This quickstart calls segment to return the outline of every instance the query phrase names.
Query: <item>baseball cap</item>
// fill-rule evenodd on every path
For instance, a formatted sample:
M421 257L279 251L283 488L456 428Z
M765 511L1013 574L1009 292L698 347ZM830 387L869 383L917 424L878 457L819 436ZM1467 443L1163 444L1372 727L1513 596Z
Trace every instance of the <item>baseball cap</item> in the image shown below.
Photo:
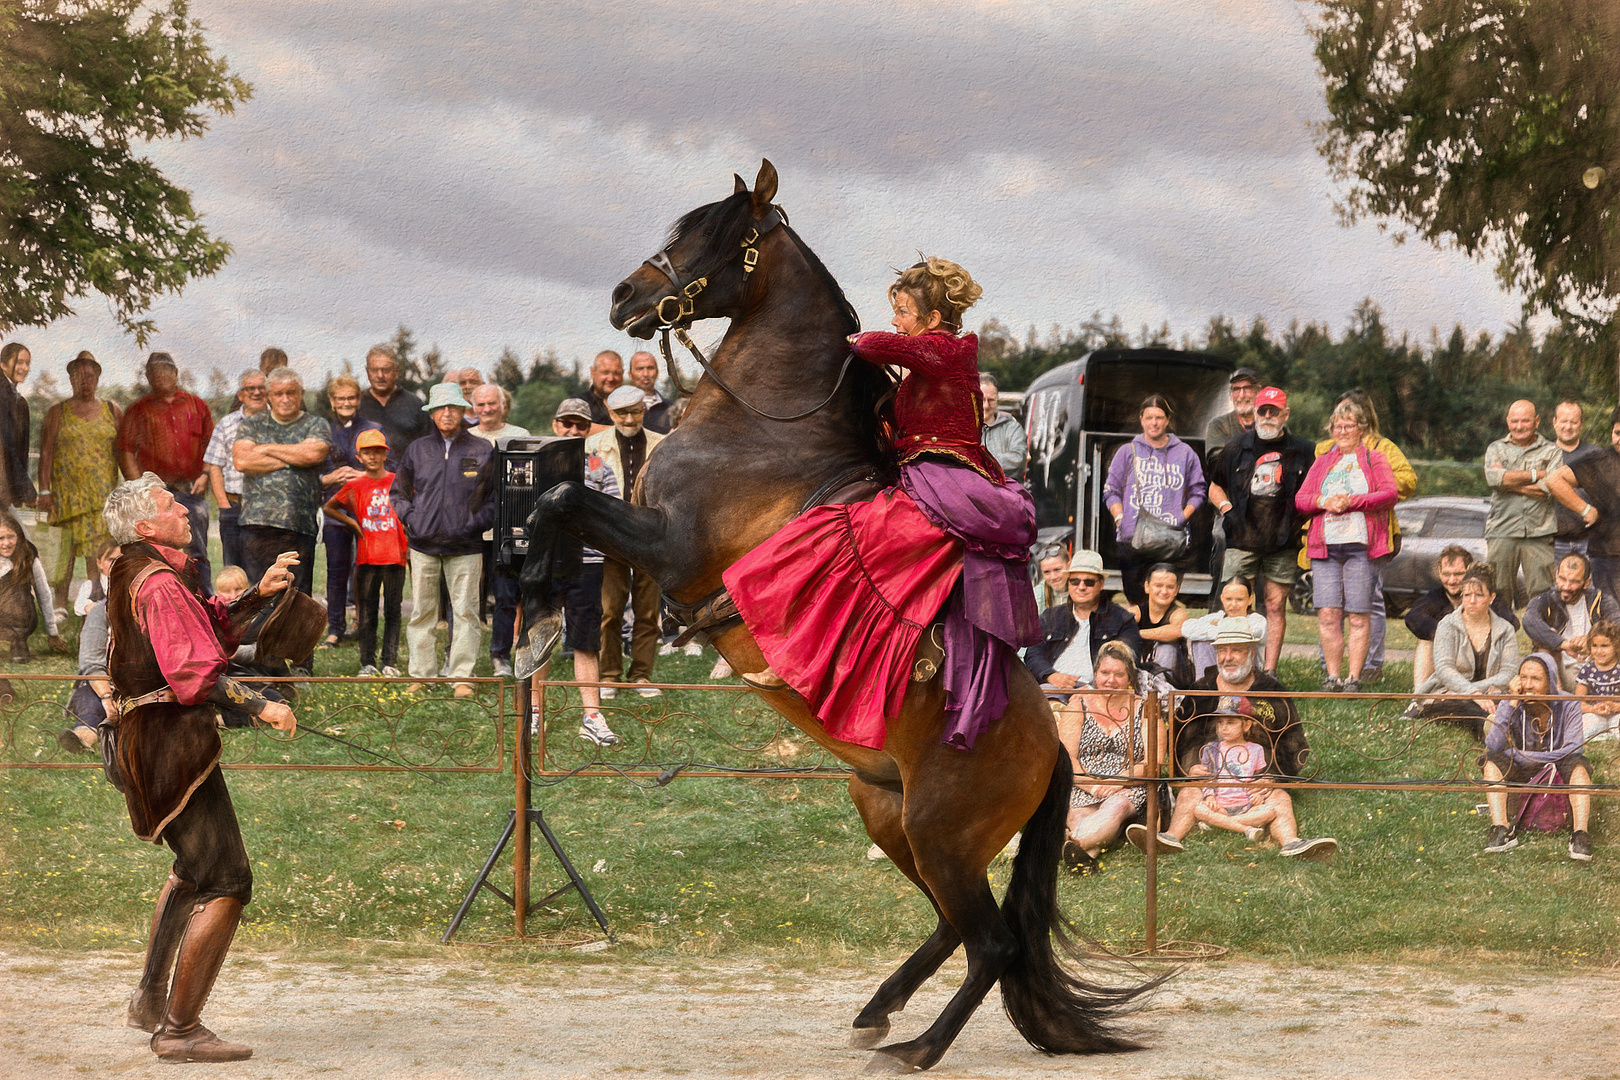
M1288 401L1286 393L1277 387L1268 386L1257 394L1255 404L1257 409L1266 406L1274 406L1280 409L1287 408Z
M576 397L563 400L557 407L554 416L559 419L565 417L582 418L589 421L593 418L589 405L585 400Z
M387 448L387 441L383 432L376 430L368 430L360 433L356 440L356 449L377 448Z
M1261 381L1258 375L1253 369L1246 367L1239 367L1229 376L1229 385L1245 381L1257 384Z

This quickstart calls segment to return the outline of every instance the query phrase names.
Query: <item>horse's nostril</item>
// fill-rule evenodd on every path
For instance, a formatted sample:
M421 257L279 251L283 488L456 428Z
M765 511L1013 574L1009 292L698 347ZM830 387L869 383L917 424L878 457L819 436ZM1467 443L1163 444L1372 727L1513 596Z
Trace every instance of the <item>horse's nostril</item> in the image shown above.
M628 300L634 291L632 286L626 281L619 284L613 292L612 297L614 304L620 304Z

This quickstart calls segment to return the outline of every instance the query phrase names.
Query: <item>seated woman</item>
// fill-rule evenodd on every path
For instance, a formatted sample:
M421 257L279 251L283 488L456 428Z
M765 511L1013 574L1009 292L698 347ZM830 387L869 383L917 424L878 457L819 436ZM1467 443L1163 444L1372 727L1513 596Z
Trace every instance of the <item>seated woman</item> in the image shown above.
M1112 640L1099 648L1092 688L1073 695L1058 716L1059 738L1071 757L1074 773L1063 862L1070 871L1086 875L1097 870L1097 856L1104 848L1120 839L1127 824L1142 814L1149 794L1147 786L1124 778L1157 776L1166 738L1155 697L1139 693L1137 664L1128 645ZM1144 724L1157 725L1155 760L1149 761L1145 748Z
M728 569L722 578L770 667L742 677L761 691L796 691L833 738L880 749L891 717L899 716L918 644L928 625L943 614L944 661L940 668L947 710L944 743L970 750L981 733L1007 709L1010 666L1018 647L1043 640L1028 576L1028 553L1036 535L1033 500L1021 485L1008 480L980 440L983 417L975 335L961 333L962 315L982 294L965 269L944 259L930 258L901 272L888 291L897 333L867 332L850 336L851 352L865 363L900 366L909 372L895 391L893 448L900 482L864 502L817 506L800 515Z
M111 568L120 553L120 546L109 540L103 540L94 552L94 564L98 572L81 583L73 608L74 614L82 618L87 617L94 604L105 601L110 579Z
M1254 611L1254 597L1247 580L1235 577L1223 586L1220 593L1221 610L1182 623L1180 629L1191 656L1195 677L1202 677L1216 662L1214 641L1220 621L1228 616L1247 619L1254 638L1262 642L1266 641L1267 623L1265 616Z
M1493 569L1487 564L1475 563L1467 568L1460 588L1460 605L1438 622L1433 645L1434 673L1415 690L1418 695L1439 693L1481 695L1498 693L1508 685L1518 668L1520 656L1516 630L1491 609L1496 596ZM1408 719L1436 719L1456 723L1470 730L1476 739L1482 738L1485 720L1497 706L1490 697L1480 696L1470 700L1413 701L1404 714Z
M1166 677L1173 686L1184 687L1192 682L1191 662L1181 630L1188 617L1188 610L1177 600L1182 579L1182 571L1171 563L1158 563L1148 569L1144 582L1146 601L1138 607L1127 602L1123 605L1137 620L1138 630L1144 643L1143 668Z
M1513 697L1499 702L1485 733L1485 753L1479 758L1486 783L1548 783L1554 772L1568 785L1572 824L1568 855L1576 861L1591 861L1592 853L1588 834L1590 793L1576 790L1592 786L1591 766L1584 754L1580 702L1561 691L1558 679L1559 664L1547 653L1537 652L1521 663L1507 690ZM1520 844L1516 831L1509 824L1505 788L1487 793L1491 823L1484 852L1502 853ZM1550 696L1552 700L1526 700Z
M40 626L41 612L52 651L65 654L70 649L58 630L51 588L35 547L26 537L22 527L10 513L0 511L0 649L10 642L10 658L13 663L27 663L33 660L28 648L28 637Z

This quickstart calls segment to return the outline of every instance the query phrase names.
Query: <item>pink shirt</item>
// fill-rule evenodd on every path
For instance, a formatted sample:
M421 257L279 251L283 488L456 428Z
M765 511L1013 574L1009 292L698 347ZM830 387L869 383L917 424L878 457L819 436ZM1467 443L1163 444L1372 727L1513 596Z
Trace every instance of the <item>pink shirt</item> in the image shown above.
M134 606L136 619L151 641L159 666L180 704L199 704L210 696L239 640L231 630L225 602L214 596L200 600L174 575L155 572L141 584ZM188 561L184 552L155 544L151 545L177 571Z

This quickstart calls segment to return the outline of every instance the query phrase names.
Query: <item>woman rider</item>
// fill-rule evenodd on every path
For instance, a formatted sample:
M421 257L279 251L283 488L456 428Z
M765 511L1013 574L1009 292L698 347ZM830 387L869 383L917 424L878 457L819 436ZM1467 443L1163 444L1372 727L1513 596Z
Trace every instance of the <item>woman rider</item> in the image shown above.
M762 690L794 689L833 736L860 745L882 747L886 718L899 715L920 637L950 600L941 635L947 708L944 742L968 750L1008 702L1008 666L1018 647L1042 640L1027 571L1027 554L1035 534L1033 502L1022 486L1008 480L981 442L982 415L975 335L961 333L962 315L983 292L964 269L948 260L929 258L901 272L888 291L895 331L851 335L852 352L867 363L896 365L909 371L895 392L893 445L901 481L867 502L816 507L800 516L729 569L723 579L771 667L743 678Z

